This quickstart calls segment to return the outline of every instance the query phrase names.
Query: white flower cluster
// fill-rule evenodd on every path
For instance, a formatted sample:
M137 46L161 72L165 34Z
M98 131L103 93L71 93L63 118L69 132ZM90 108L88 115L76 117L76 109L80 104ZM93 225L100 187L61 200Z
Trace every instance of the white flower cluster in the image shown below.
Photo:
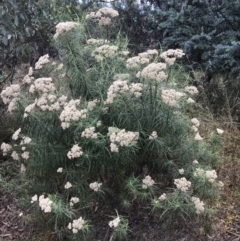
M26 151L21 154L22 158L27 160L28 158L29 160L29 152Z
M196 118L192 118L191 121L193 124L194 125L190 128L195 132L196 132L196 134L194 138L194 139L198 141L202 141L204 139L200 136L198 128L200 125L200 123L198 119Z
M18 100L20 99L18 98L13 98L11 102L9 103L8 108L8 112L11 113L12 113L12 111L16 109L16 105Z
M55 87L53 83L52 82L52 78L50 77L45 77L43 78L39 78L34 81L34 85L31 85L29 89L30 94L31 93L34 93L36 91L40 91L44 93L48 93L54 91L55 91Z
M81 149L81 147L80 147L76 144L77 145L72 145L74 146L70 149L72 150L68 152L67 155L69 159L71 159L79 157L83 155L83 153Z
M193 163L194 164L196 165L200 163L196 160L194 160Z
M179 174L182 174L180 175L184 174L184 169L183 168L178 170Z
M47 54L42 56L41 56L38 61L37 61L35 65L35 69L41 69L43 66L44 65L50 62L49 57L49 55Z
M135 69L139 67L139 65L149 64L147 63L149 63L149 59L145 58L142 58L138 56L135 56L127 59L126 67L129 69Z
M121 51L118 53L124 57L129 55L129 51L123 50L124 51Z
M152 186L156 183L155 182L151 177L152 176L147 175L142 181L143 185L142 183L142 188L144 189L148 189L147 188Z
M34 78L30 76L28 74L24 76L23 80L23 84L31 84L31 83Z
M102 185L102 183L94 182L92 183L91 184L90 182L89 187L96 192L99 191L99 190Z
M34 108L36 104L34 103L32 104L31 104L26 107L25 106L24 117L25 119L28 115Z
M191 98L190 97L187 99L187 103L191 104L196 102Z
M38 196L35 194L31 199L31 203L32 203L38 200Z
M195 206L196 212L196 214L200 214L200 213L204 212L204 205L203 201L200 201L200 199L196 197L192 197L191 199Z
M51 206L53 202L48 198L44 198L44 195L39 196L39 199L37 195L34 195L31 199L31 203L36 202L37 200L39 201L39 205L42 211L45 211L43 212L47 213L51 212L52 208Z
M145 52L137 54L139 55L127 59L126 67L129 69L136 69L140 66L142 65L149 64L150 60L155 56L153 55L158 55L158 51L154 49L152 50L148 50Z
M170 49L166 51L161 54L160 56L167 64L172 65L174 64L177 58L181 58L184 54L185 55L181 49L177 49L173 50L174 49Z
M22 142L21 140L20 145L22 145L29 144L32 140L30 137L24 136L22 138Z
M164 192L158 199L161 201L165 200L166 198L166 194Z
M207 170L205 173L206 176L209 182L212 183L217 179L217 174L215 170Z
M110 228L114 228L118 226L120 222L120 217L118 217L113 220L109 222L109 224Z
M149 63L149 59L148 58L144 58L139 56L135 56L133 57L132 57L128 59L127 60L126 67L129 69L135 69L139 67L139 65L144 65Z
M50 111L55 110L59 110L61 106L62 106L65 104L67 97L63 95L57 99L57 96L50 94L45 93L39 98L37 100L36 98L34 103L29 105L25 108L24 117L25 119L29 114L32 111L36 105L43 111L49 110Z
M72 187L72 184L68 181L64 186L65 189L68 189Z
M56 32L54 36L54 39L58 38L58 37L64 33L68 32L69 31L79 25L78 24L77 22L71 22L67 21L69 22L61 22L56 25Z
M204 139L200 136L199 132L197 132L194 138L194 140L201 141Z
M225 132L221 129L218 128L216 129L218 134L221 135Z
M86 117L87 109L77 110L77 106L80 104L80 100L71 100L70 102L66 103L65 102L64 109L60 115L61 125L63 129L69 128L70 124L70 121L77 121L81 119L85 119Z
M112 84L109 88L107 94L107 101L106 99L105 104L108 104L113 103L114 98L117 96L117 92L118 93L122 94L128 91L129 89L127 82L128 81L118 80L117 80L112 83Z
M33 75L33 67L30 67L29 70L28 75L31 76Z
M63 62L62 64L61 62L56 69L57 70L61 70L64 66Z
M143 69L140 73L139 71L136 76L137 78L142 77L146 79L149 79L154 80L158 82L161 82L167 78L167 76L165 72L164 71L166 68L166 64L164 63L150 63L149 65L144 68Z
M97 18L99 21L99 25L102 26L108 26L111 22L111 18L114 18L120 15L118 13L117 11L110 8L104 7L100 9L95 13L96 12L92 12L86 16L86 19L93 19Z
M104 14L104 16L108 16L112 18L119 16L119 15L118 11L114 10L111 8L104 7L100 9L96 12L96 17L102 17Z
M0 95L4 103L4 104L8 105L8 110L10 113L15 109L17 101L19 100L18 95L19 97L20 87L20 86L16 84L15 85L11 85L4 90L3 89Z
M29 71L27 75L24 76L26 77L24 77L22 82L24 83L22 84L30 84L34 78L35 77L32 77L33 72L33 68L31 67L30 66Z
M61 106L64 106L67 100L67 96L63 95L62 96L58 98L58 101Z
M101 17L99 20L99 26L106 26L110 25L111 21L112 20L108 17Z
M34 78L30 76L28 74L24 76L23 80L23 84L31 84L31 83Z
M196 177L200 177L204 176L205 172L204 169L200 168L196 168L196 170L194 172L194 176Z
M148 51L147 49L148 58L152 59L151 58L155 55L158 55L158 51L155 49L149 49ZM138 55L141 56L141 53ZM144 53L146 53L145 51Z
M200 125L200 123L198 119L196 118L192 118L191 121L192 122L194 126L199 127Z
M199 93L197 88L194 86L187 86L186 88L185 86L185 91L192 95L195 95Z
M97 13L94 12L90 12L90 13L86 15L86 19L94 19L95 18L95 14Z
M72 224L71 221L68 225L68 229L73 230L71 231L75 234L79 232L78 231L82 229L85 221L84 220L82 217L77 218L79 219L73 220Z
M20 167L20 172L23 173L27 172L26 171L26 168L22 163Z
M98 102L99 104L99 100L95 99L93 101L89 101L88 104L87 109L88 107L88 110L92 111L97 104Z
M99 120L96 124L97 127L100 127L102 124L101 120Z
M75 206L73 205L79 202L79 198L77 197L72 197L70 200L70 207L71 207Z
M198 91L196 87L194 86L189 86L185 87L185 92L189 93L190 95L194 95L198 94ZM189 97L187 100L187 103L192 104L196 102L193 100L193 99Z
M15 151L13 151L11 155L11 156L13 159L14 160L20 160L20 158L17 152Z
M3 156L6 156L8 152L12 149L12 146L9 144L3 142L1 145L1 149L3 153Z
M95 45L103 45L104 43L108 43L109 41L105 39L96 39L92 38L87 40L87 44L92 45L90 44Z
M84 137L93 139L97 139L97 133L95 133L95 127L91 127L87 128L82 132L81 137Z
M93 51L92 56L94 56L97 61L99 62L103 60L105 58L112 58L116 55L118 48L118 47L113 45L109 45L105 44L106 45L103 45L99 47L98 47Z
M12 136L13 141L14 140L17 140L19 137L20 131L21 133L21 128L17 129L19 130L16 130Z
M179 179L174 179L174 184L176 185L177 189L179 189L184 192L186 192L191 186L191 182L186 180L186 179L187 178L183 177Z
M179 92L173 89L164 89L166 90L162 90L161 96L164 103L168 104L170 106L178 107L178 103L177 102L181 97L185 96L185 93Z
M110 136L110 140L111 142L110 147L112 152L119 152L117 144L121 146L125 146L134 145L136 144L139 137L139 133L137 132L126 131L125 129L120 130L120 129L113 127L109 127L108 130L108 136Z
M42 196L39 196L39 205L42 211L44 211L46 213L51 212L51 206L53 202L48 198L44 198L44 195L40 195Z
M216 182L215 181L217 178L217 174L215 170L208 170L206 171L201 168L196 168L196 170L194 172L194 176L197 177L201 177L206 176L206 177L210 183Z
M150 140L157 139L158 137L157 132L155 131L153 131L149 137Z
M60 109L60 105L58 101L54 102L55 101L57 97L55 95L44 93L40 98L35 100L36 103L35 104L43 111L49 110L50 111L54 110L58 110ZM28 115L26 112L25 115L26 113L25 117L29 116Z
M35 102L29 106L27 107L27 111L30 112L35 106L36 105L42 109L43 110L47 110L49 106L48 103L48 98L50 103L54 102L54 98L53 100L51 93L49 96L50 96L49 98L47 93L44 93L40 98L36 99L35 98ZM56 99L56 96L55 97Z
M61 167L60 166L57 170L58 173L62 173L63 172L63 168Z
M141 97L142 93L142 91L143 85L140 83L132 83L129 87L129 91L134 94L136 98L137 98Z
M114 103L113 102L114 98L117 97L118 92L120 94L121 94L129 92L135 95L137 98L141 96L142 95L141 90L142 92L142 86L144 86L140 83L133 83L129 86L128 87L128 82L125 80L119 80L121 79L114 81L110 87L109 88L107 94L107 98L105 102L103 103L108 104Z
M0 93L2 99L4 103L5 104L9 104L11 102L12 98L15 98L19 96L20 86L16 84L15 85L11 85L4 90L2 90L1 95Z

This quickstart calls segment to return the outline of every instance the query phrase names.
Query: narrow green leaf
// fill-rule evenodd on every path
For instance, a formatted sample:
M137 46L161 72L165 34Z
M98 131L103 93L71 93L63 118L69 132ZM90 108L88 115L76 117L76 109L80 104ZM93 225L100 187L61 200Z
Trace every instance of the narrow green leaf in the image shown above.
M15 21L14 22L15 26L18 26L19 25L19 21L18 16L15 16Z
M3 13L3 6L0 6L0 19L2 19Z
M2 39L3 44L6 46L8 45L8 40L6 36L5 35Z

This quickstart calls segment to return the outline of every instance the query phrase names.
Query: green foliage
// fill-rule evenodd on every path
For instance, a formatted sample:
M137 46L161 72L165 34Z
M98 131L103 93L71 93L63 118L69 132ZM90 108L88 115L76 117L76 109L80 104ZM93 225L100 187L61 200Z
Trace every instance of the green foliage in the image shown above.
M118 10L121 16L121 29L129 38L129 48L136 53L144 51L149 46L156 48L160 48L164 50L180 48L184 50L186 56L183 60L185 71L191 74L191 81L197 85L203 85L203 95L205 95L203 102L207 100L206 105L215 113L222 115L228 111L230 120L239 122L240 116L238 99L239 93L240 60L239 55L240 46L239 38L240 34L239 30L240 22L239 14L240 8L240 3L238 0L230 1L220 0L186 1L160 0L140 1L132 0L130 1L114 1L110 4L113 8ZM195 74L201 72L201 75Z
M225 73L229 72L229 76L237 76L238 72L236 68L239 63L238 51L239 39L239 18L238 13L240 6L239 1L232 1L231 3L227 1L217 1L212 3L207 0L206 1L196 2L188 2L180 8L176 6L170 9L162 14L163 21L160 23L159 28L163 33L164 38L163 43L164 48L180 47L183 48L189 60L200 63L209 73L211 75L218 73Z
M186 56L185 61L185 66L188 71L199 69L205 70L202 77L205 83L209 83L211 79L219 74L223 76L223 83L218 82L218 85L227 89L228 95L234 90L235 96L239 90L239 82L240 70L239 66L240 60L239 56L240 44L239 45L240 34L239 30L240 22L239 14L240 8L240 4L238 0L230 1L211 1L207 0L199 1L174 1L170 0L166 1L158 0L146 1L142 0L140 4L135 1L125 1L121 5L118 1L111 4L121 13L123 30L130 38L130 42L134 47L130 45L134 50L139 51L145 50L147 45L160 46L164 50L172 48L182 48ZM235 104L231 102L231 107ZM223 95L221 93L219 100Z
M120 22L121 20L121 27L122 33L126 34L129 39L129 47L133 52L138 53L146 50L150 46L159 48L160 44L162 40L162 32L158 30L158 26L160 21L159 17L156 13L156 10L153 9L151 5L147 4L148 1L140 4L133 0L129 1L114 1L112 4L114 9L118 10L121 17Z
M1 56L0 59L0 67L1 71L0 76L0 81L4 82L8 80L12 81L16 66L28 62L33 66L39 57L47 53L51 54L52 56L56 56L56 50L52 45L51 41L56 23L61 20L78 20L80 13L80 7L75 0L71 1L64 1L66 0L57 1L53 0L49 1L37 1L29 0L31 1L17 0L2 0L0 6L0 22L1 26L0 33L1 38L0 45Z
M60 23L57 27L57 34L54 39L63 59L64 66L50 62L46 55L39 59L33 72L31 68L25 79L21 89L14 85L0 95L5 102L14 104L14 98L18 97L16 101L17 107L13 113L20 121L20 128L12 136L12 147L2 144L2 151L26 166L26 176L31 182L29 189L33 202L37 202L36 207L48 221L51 228L63 239L67 237L77 240L87 236L97 215L95 210L99 209L107 216L112 215L112 209L120 210L120 205L129 209L136 204L150 206L153 199L166 218L180 220L192 217L195 211L191 197L199 197L206 203L213 203L218 198L219 190L215 175L211 183L207 172L198 178L194 175L196 167L193 161L197 159L203 169L210 172L217 162L216 153L211 151L211 142L215 145L213 139L207 144L203 141L196 140L190 126L190 120L185 111L189 104L187 100L190 94L183 94L183 88L177 88L176 75L184 77L181 66L173 64L174 57L181 58L182 51L171 52L167 58L156 50L152 50L134 58L143 62L132 63L133 59L127 59L127 40L113 32L110 37L108 33L110 26L95 27L90 30L86 28L96 20L86 19L73 23ZM120 220L116 226L109 224L115 240L127 239L128 229L128 221L118 214ZM158 195L164 191L170 193L163 206L158 199ZM207 213L207 207L198 213L199 218ZM92 37L99 37L93 41L89 42ZM207 187L200 184L203 179Z
M0 9L0 14L1 28L0 32L1 38L0 49L1 53L0 64L0 68L3 72L1 74L2 82L8 79L12 80L15 67L21 63L25 62L29 62L34 53L43 54L50 45L50 39L54 25L53 18L50 14L48 7L43 8L42 5L35 1L29 1L17 0L5 1L5 0L1 2Z

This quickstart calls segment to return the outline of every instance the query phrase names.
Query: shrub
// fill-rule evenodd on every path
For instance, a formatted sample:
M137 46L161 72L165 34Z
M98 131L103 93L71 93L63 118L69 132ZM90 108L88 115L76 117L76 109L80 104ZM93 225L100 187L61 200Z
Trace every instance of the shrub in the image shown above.
M36 211L41 209L40 214L48 220L49 226L58 233L73 239L86 238L91 230L91 224L99 225L93 220L98 217L94 210L101 209L105 215L113 215L112 209L130 208L136 203L150 206L167 219L174 218L178 220L209 214L212 204L219 194L219 187L216 174L212 167L216 167L218 159L216 153L211 152L208 144L203 143L208 138L199 136L199 122L196 118L190 121L184 110L190 105L188 99L198 92L196 87L179 88L185 80L178 74L182 68L175 64L184 54L181 50L171 50L161 53L156 50L150 50L128 59L127 41L119 35L106 39L106 26L96 27L99 39L92 39L85 27L85 19L80 22L66 22L58 24L55 40L63 59L63 64L57 65L46 55L40 58L34 71L32 67L24 78L21 87L13 85L2 91L1 96L9 111L21 120L19 128L13 133L11 145L2 142L1 148L4 156L9 154L14 161L26 167L26 176L31 182L29 189L32 196L32 202L36 204ZM113 229L112 237L117 240L125 239L128 232L128 221L117 213L117 218L108 223ZM105 16L111 17L108 9L104 9ZM86 21L98 21L98 17ZM204 170L197 174L198 169ZM112 210L108 210L109 205Z

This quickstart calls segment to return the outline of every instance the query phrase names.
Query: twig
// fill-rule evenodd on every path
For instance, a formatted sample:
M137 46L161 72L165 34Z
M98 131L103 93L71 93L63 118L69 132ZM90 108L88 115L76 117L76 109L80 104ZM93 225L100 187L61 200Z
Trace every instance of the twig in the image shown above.
M233 232L226 230L226 232L238 237L240 237L240 234L237 234Z
M108 236L109 236L109 228L108 228L105 235L104 240L105 241L106 241Z
M11 236L11 234L1 234L0 237L6 237Z

